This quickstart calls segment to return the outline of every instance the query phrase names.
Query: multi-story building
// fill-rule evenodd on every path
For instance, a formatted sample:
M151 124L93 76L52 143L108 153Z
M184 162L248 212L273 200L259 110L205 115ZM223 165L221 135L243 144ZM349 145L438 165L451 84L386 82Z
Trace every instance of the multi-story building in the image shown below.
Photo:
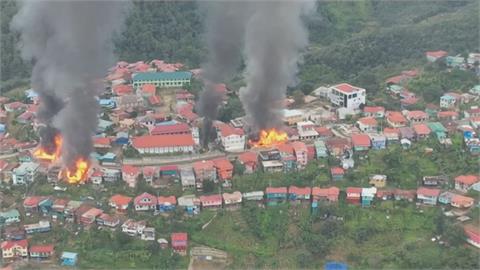
M133 83L132 84L135 89L139 89L141 87L145 84L151 84L157 87L164 88L173 88L177 87L180 88L186 85L189 85L191 81L192 73L187 71L178 71L174 72L149 72L139 73L133 74L132 79Z
M347 83L343 83L330 87L330 93L329 98L332 103L337 106L346 108L351 111L361 108L359 107L366 102L366 90L362 88L351 85Z
M38 163L30 162L24 162L18 167L14 169L13 173L13 177L12 181L13 185L22 185L28 183L33 182L38 173L39 168L39 164Z

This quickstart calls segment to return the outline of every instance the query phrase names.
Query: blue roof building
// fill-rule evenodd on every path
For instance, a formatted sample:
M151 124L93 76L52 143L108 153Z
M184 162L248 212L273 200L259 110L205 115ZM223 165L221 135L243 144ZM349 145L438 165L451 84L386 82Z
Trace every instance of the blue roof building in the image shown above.
M63 252L60 259L61 261L61 265L66 266L75 266L77 262L78 254L73 252Z
M132 82L133 87L137 89L141 87L145 84L152 84L158 87L170 88L175 87L182 87L191 83L192 73L187 71L178 71L176 72L153 72L135 73L132 78L133 84Z
M324 269L327 270L348 270L348 265L344 263L340 262L328 262L324 265Z
M101 119L99 119L97 131L100 132L105 132L105 130L109 127L113 125L113 122Z

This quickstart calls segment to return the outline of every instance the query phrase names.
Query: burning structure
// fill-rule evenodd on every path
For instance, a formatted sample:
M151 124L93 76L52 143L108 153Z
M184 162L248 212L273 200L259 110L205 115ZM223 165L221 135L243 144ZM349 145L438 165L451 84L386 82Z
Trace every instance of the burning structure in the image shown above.
M13 19L11 27L20 33L21 38L20 47L23 59L34 64L32 74L32 86L39 95L40 100L39 117L39 132L41 139L41 147L34 152L38 159L62 162L65 177L69 183L77 183L84 180L89 164L88 158L93 148L92 137L97 127L97 102L94 96L102 89L102 84L98 83L113 60L113 51L110 45L113 33L120 30L126 9L130 3L123 1L26 1L21 3L19 11Z
M203 69L205 79L215 83L229 78L238 66L242 50L244 54L246 65L245 75L246 86L240 89L240 98L246 113L246 120L250 129L249 133L254 137L258 136L259 142L252 145L265 145L285 141L287 136L280 130L282 126L282 114L287 87L294 84L301 52L307 44L308 36L301 17L314 8L314 1L249 1L239 2L229 1L208 3L207 18L207 42L209 50L209 60ZM210 131L212 120L216 118L221 99L211 86L207 84L200 98L199 109L200 114L205 117L204 126L204 131Z

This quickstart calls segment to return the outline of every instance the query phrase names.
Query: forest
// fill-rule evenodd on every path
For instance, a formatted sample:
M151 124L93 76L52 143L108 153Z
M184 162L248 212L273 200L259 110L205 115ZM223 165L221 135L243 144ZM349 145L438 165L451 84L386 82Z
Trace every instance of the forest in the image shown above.
M479 31L478 5L473 1L388 1L365 0L352 2L329 2L319 1L316 10L305 20L309 29L311 44L304 53L304 61L300 70L298 88L307 93L320 85L344 80L359 84L375 93L384 77L393 74L406 65L415 65L423 55L424 51L442 49L452 54L461 54L478 49ZM114 37L115 51L119 60L133 61L159 59L182 62L193 68L199 67L206 56L203 37L204 28L203 23L204 13L198 6L196 1L135 1L126 22L125 30ZM17 50L18 34L10 31L10 22L18 7L14 0L1 1L1 91L5 92L20 85L28 83L29 63L23 63Z

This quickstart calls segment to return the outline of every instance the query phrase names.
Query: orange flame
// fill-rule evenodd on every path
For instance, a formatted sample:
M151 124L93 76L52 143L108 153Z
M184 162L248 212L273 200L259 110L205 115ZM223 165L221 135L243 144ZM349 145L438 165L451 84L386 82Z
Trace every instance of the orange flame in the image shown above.
M265 147L272 146L280 144L282 144L288 141L288 136L286 132L276 130L276 129L272 128L272 129L260 131L259 141L250 141L250 144L255 147Z
M55 136L54 140L55 148L53 152L54 153L50 152L45 148L40 146L40 147L36 149L33 153L34 157L41 160L46 160L51 162L55 162L60 159L61 149L63 141L62 137L59 134Z
M88 161L82 158L80 158L76 160L75 164L75 168L72 170L68 169L70 168L65 168L63 174L68 182L68 183L72 184L76 184L81 182L85 180L88 171L89 165Z

